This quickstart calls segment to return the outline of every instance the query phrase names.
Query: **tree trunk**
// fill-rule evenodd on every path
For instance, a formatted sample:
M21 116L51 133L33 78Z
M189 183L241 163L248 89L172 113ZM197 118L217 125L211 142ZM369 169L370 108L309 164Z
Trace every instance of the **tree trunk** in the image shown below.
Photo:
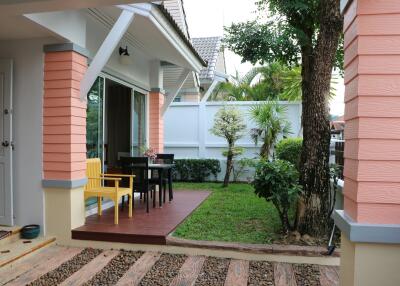
M340 0L321 0L321 24L319 34L315 48L308 46L302 47L302 74L303 112L302 116L303 132L303 147L301 159L301 182L303 189L304 215L299 218L299 230L303 233L307 233L317 237L327 234L330 220L329 216L330 206L330 190L329 157L330 135L328 101L332 71L335 57L344 20L340 14Z
M229 184L230 176L233 166L233 149L234 145L230 143L229 143L227 159L226 170L225 176L223 184L223 187L227 187Z

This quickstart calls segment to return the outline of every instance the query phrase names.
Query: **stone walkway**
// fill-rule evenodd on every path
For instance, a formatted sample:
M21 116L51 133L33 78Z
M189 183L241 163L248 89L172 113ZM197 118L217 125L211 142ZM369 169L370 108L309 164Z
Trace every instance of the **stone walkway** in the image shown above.
M250 285L254 286L273 285L279 286L288 285L318 285L325 286L338 285L338 267L306 264L293 264L218 258L201 256L190 256L153 252L140 252L120 250L104 250L54 246L49 246L31 255L0 268L0 285L131 285L190 285L235 286Z

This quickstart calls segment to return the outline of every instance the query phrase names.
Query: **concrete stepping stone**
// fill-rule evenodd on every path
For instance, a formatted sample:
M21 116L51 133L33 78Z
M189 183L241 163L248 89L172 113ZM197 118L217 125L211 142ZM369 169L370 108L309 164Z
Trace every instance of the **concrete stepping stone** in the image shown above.
M228 271L228 273L225 282L224 286L246 286L248 281L249 269L249 261L232 259L229 266Z
M116 286L138 285L143 278L146 274L153 266L157 260L161 257L161 253L153 252L145 252L131 267L118 282Z
M109 250L102 253L92 260L87 264L68 278L63 282L59 285L66 286L75 286L81 285L88 281L92 278L106 266L113 258L119 254L119 251L113 250Z
M338 267L326 266L320 266L320 282L321 286L338 286L339 284L339 278Z
M274 266L274 274L275 286L297 286L297 285L294 272L291 264L285 263L275 263Z
M205 260L205 256L190 256L186 259L185 263L182 266L178 274L173 280L170 285L171 286L192 286L194 285L199 274L203 266Z

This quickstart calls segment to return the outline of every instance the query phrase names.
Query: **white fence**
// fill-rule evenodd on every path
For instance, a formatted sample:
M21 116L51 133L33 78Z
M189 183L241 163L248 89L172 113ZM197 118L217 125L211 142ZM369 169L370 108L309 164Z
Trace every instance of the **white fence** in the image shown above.
M260 147L255 145L250 136L250 130L255 127L254 122L250 119L249 112L252 106L261 102L180 102L171 104L164 116L164 153L174 153L176 159L190 158L199 159L197 158L219 159L221 162L221 173L218 179L222 179L225 167L225 159L222 154L223 150L226 150L227 146L225 139L215 136L208 131L213 127L215 115L219 109L225 105L233 105L243 112L247 127L246 135L235 144L238 146L243 147L245 151L242 157L252 158L257 156ZM301 103L297 102L281 102L279 103L287 107L287 118L291 125L292 138L301 136Z

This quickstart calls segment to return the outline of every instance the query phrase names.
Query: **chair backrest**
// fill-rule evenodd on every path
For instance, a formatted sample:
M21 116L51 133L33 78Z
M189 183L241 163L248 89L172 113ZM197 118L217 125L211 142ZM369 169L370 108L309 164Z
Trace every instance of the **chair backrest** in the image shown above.
M87 159L87 164L86 175L88 178L93 177L97 178L101 176L101 160L98 158L94 158L90 159ZM97 187L101 187L101 180L88 179L88 181L86 185L85 186L85 190L89 190Z
M174 160L174 154L164 154L158 153L160 154L156 154L156 161L159 163L169 164L173 164Z
M149 165L149 159L146 157L121 157L120 159L120 163L124 174L135 175L134 185L141 185L145 183L148 179Z

